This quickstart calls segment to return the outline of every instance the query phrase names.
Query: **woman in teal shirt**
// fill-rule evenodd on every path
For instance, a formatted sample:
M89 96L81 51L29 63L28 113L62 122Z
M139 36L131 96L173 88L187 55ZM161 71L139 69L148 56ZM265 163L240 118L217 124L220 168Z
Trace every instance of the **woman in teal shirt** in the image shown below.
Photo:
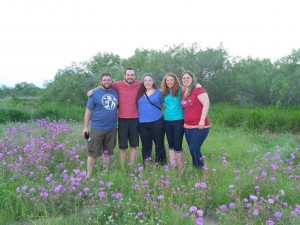
M163 79L161 86L164 100L165 114L165 130L168 142L169 148L169 153L171 165L175 167L177 165L180 172L184 171L183 170L183 156L182 143L184 132L183 123L184 125L184 114L182 106L181 108L182 89L179 80L175 74L171 73L167 73Z

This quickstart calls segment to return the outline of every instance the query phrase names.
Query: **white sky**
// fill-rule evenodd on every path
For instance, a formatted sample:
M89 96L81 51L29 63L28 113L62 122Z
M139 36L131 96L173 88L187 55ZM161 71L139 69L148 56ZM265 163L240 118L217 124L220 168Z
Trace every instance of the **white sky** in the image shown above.
M216 48L222 43L224 47L233 56L267 58L275 60L290 54L293 49L300 49L300 31L299 27L300 19L300 0L295 0L0 0L0 85L13 86L17 83L24 82L32 83L41 87L45 80L53 80L58 69L62 69L74 62L87 61L99 52L107 52L117 54L124 58L131 56L137 48L154 49L158 50L167 46L171 46L183 43L187 45L197 41L204 51L207 47Z

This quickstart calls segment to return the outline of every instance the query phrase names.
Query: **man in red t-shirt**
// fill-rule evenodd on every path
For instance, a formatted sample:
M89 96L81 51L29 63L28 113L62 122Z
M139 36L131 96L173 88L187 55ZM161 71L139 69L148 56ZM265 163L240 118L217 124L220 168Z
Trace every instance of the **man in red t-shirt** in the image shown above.
M140 81L135 80L135 70L132 68L127 68L124 72L124 80L118 81L111 86L118 91L119 95L119 99L118 134L118 139L120 151L120 162L123 166L125 162L126 150L128 147L128 140L130 147L130 162L135 164L137 153L136 147L137 148L139 144L138 121L138 110L136 100L138 92L142 84Z

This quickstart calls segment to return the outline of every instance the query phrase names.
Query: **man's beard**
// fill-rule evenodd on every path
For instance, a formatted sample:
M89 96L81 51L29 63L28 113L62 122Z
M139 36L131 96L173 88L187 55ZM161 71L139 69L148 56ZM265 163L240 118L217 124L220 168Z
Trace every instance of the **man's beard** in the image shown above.
M112 85L106 85L106 86L102 84L102 86L105 90L109 90L110 89Z
M127 80L126 78L125 80L127 84L131 84L135 81L133 79Z

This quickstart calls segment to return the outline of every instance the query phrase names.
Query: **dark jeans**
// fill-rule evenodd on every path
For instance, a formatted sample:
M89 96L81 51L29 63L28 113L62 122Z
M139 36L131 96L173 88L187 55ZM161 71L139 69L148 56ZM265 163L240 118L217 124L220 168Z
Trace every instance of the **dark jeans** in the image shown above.
M144 164L146 160L146 159L150 157L151 157L152 145L152 141L153 141L155 145L155 149L156 153L155 162L165 166L166 162L166 152L164 144L164 121L163 116L162 118L156 121L147 123L139 123L139 131L142 144L142 156Z
M169 121L165 120L165 130L168 142L169 147L170 149L174 149L174 151L178 152L182 151L182 143L184 134L184 130L183 126L184 124L184 120L179 120Z
M201 147L207 136L210 128L206 128L202 130L200 130L197 128L187 129L189 128L184 128L184 130L186 138L190 151L190 153L192 157L193 166L196 168L200 168L201 169L204 165L204 159L202 158Z

